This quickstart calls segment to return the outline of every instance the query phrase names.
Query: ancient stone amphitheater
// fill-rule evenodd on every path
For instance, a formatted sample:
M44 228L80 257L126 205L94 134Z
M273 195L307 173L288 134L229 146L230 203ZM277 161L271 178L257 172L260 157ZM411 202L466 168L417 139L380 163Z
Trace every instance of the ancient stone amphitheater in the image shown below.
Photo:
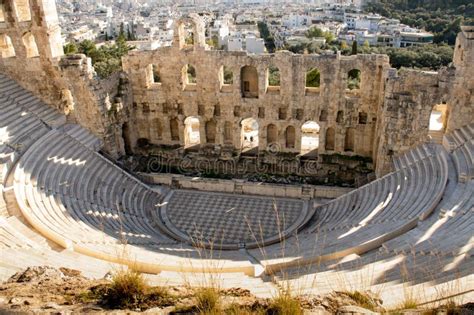
M279 288L290 286L295 292L320 294L336 290L372 290L379 293L387 305L395 305L411 294L426 302L457 296L469 299L474 298L474 126L472 89L457 91L469 100L463 106L458 99L453 101L452 116L456 113L455 103L467 114L443 134L438 142L425 136L407 149L394 150L390 169L371 182L325 203L309 198L270 197L179 189L164 185L149 185L120 167L103 153L113 154L110 137L100 132L107 121L96 118L89 97L94 100L99 114L110 101L109 95L90 96L99 89L87 84L88 89L80 89L77 82L67 78L68 73L82 73L76 78L85 82L90 79L82 58L60 58L52 66L51 30L40 21L34 21L45 28L35 28L40 52L49 51L35 60L28 60L31 77L19 72L25 67L19 48L16 61L2 53L0 85L0 279L5 279L26 266L45 265L78 269L88 276L101 277L113 267L123 264L149 274L155 283L174 285L186 282L201 286L211 274L222 286L247 288L259 296L272 296ZM48 17L52 8L40 1L32 1L37 14ZM125 87L114 104L125 104L128 96ZM11 36L25 25L14 22L7 30ZM470 58L466 73L472 73L472 50L460 58ZM472 48L472 31L462 35ZM472 86L472 75L458 84ZM63 100L74 95L75 107ZM45 29L49 29L49 36L41 36Z

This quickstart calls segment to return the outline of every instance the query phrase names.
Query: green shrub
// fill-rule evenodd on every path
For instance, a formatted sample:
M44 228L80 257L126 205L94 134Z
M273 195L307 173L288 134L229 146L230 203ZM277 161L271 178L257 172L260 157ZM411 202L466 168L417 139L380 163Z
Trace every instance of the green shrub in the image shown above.
M115 273L112 278L112 282L102 297L104 303L113 308L128 308L136 306L144 301L148 287L145 280L141 274L135 271L127 269L128 270L120 270Z

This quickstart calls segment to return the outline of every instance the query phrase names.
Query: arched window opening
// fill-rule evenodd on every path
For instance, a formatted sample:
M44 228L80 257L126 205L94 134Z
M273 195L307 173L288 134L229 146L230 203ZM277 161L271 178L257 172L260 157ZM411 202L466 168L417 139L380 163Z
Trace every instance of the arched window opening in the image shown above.
M336 122L339 123L344 123L344 111L341 110L337 112Z
M320 72L319 69L315 68L310 68L306 73L305 82L306 92L319 92L321 80L320 76Z
M195 28L193 23L187 22L185 22L180 25L180 41L182 41L182 48L189 48L194 46L195 42L195 36L194 31Z
M178 120L175 118L174 118L170 120L170 128L171 140L174 141L179 141L179 127Z
M152 82L155 84L161 84L161 78L159 69L157 65L153 64L151 68L152 72Z
M360 89L361 77L361 71L358 69L353 69L348 72L347 87L347 89L351 90L355 90Z
M288 126L285 131L286 147L287 148L291 149L295 148L296 137L295 134L295 128L292 126Z
M233 83L233 74L232 69L226 66L222 66L221 69L221 79L222 85L232 85Z
M258 98L259 83L258 82L258 73L256 68L251 66L244 66L241 70L241 87L242 97L247 98Z
M328 151L334 151L335 149L335 129L330 127L330 128L327 129L326 133L325 150Z
M226 121L224 125L224 142L227 144L232 144L233 142L233 130L232 123L227 121Z
M346 131L345 140L344 151L348 151L352 152L354 151L355 143L355 129L353 128L347 128Z
M259 125L256 119L250 118L242 120L241 127L242 128L241 133L241 145L242 151L248 151L258 147L259 143Z
M269 146L278 142L278 131L277 127L273 124L269 124L267 127L267 146Z
M319 118L320 123L321 122L326 122L328 119L328 114L327 110L321 110Z
M302 134L301 137L301 154L307 154L312 151L319 149L319 138L320 128L319 124L313 121L309 121L304 123L301 129Z
M185 85L195 85L197 82L197 75L195 67L189 64L188 64L184 66L183 71L183 78Z
M268 68L267 73L267 83L268 91L278 91L280 87L280 71L278 67L272 66Z
M428 130L429 132L429 136L433 141L438 143L442 143L442 139L446 129L448 117L448 111L447 104L439 104L434 106L431 112L429 122L429 126Z
M205 127L206 135L206 139L207 143L215 143L216 141L216 124L214 120L211 120L207 122Z
M15 57L15 50L10 37L8 35L4 34L3 34L1 35L0 36L0 46L1 54L2 58L8 58Z
M367 124L368 118L368 114L364 112L359 112L359 124Z
M192 116L187 118L184 122L185 128L184 133L185 147L195 146L200 144L200 122L198 118L194 116Z
M31 19L31 14L29 0L17 0L13 1L17 18L19 22L30 21Z

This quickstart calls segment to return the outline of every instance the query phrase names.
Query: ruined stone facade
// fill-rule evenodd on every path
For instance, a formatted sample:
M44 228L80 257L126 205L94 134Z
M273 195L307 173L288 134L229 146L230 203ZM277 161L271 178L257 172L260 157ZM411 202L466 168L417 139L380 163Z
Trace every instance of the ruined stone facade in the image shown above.
M10 76L49 104L63 111L70 119L86 127L104 141L104 152L115 158L128 154L145 155L159 153L175 160L190 159L192 163L211 159L217 161L243 161L253 164L253 171L258 172L261 162L277 165L277 172L299 173L294 170L308 161L313 163L311 170L322 177L334 174L341 176L350 172L352 179L360 169L375 170L378 176L390 171L392 157L427 139L431 111L435 105L445 104L447 108L444 130L453 130L471 122L474 116L473 82L474 29L466 26L458 37L453 65L438 72L391 69L387 55L296 55L283 50L274 54L250 55L246 53L209 50L205 43L203 22L196 16L176 22L174 45L151 51L133 51L123 58L123 73L113 75L107 80L98 80L88 59L84 55L63 56L62 46L54 0L12 0L4 2L0 16L1 72ZM308 73L318 69L317 84L308 85ZM186 26L190 27L192 38L188 39ZM275 74L277 68L278 80L269 79ZM281 168L285 160L289 169Z

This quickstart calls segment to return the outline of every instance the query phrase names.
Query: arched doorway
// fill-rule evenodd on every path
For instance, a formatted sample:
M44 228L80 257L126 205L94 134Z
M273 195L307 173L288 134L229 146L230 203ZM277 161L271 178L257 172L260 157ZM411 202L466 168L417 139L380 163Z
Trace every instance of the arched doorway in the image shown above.
M434 106L431 112L429 122L428 133L431 140L437 143L442 143L443 138L446 128L448 115L448 111L447 104L439 104Z
M302 134L301 143L301 154L304 155L316 150L319 148L319 136L320 128L319 124L313 121L309 121L304 123L301 129Z
M206 133L206 139L207 143L215 143L216 141L216 124L214 120L211 120L207 122L205 127Z
M295 128L292 126L288 126L286 130L285 130L286 148L291 149L295 148L295 146L296 138L295 140L296 135Z
M346 131L344 149L344 151L350 152L354 152L355 148L355 129L353 128L347 128Z
M178 121L176 118L172 118L170 121L170 131L171 141L179 141L179 126Z
M267 146L269 146L278 142L278 132L277 127L273 124L269 124L267 127Z
M258 148L259 142L259 125L256 119L248 118L241 121L241 147L242 151L249 151L253 149Z
M199 145L201 141L200 140L200 122L198 118L194 116L192 116L185 119L184 124L185 124L184 133L185 147L189 147L197 145Z

